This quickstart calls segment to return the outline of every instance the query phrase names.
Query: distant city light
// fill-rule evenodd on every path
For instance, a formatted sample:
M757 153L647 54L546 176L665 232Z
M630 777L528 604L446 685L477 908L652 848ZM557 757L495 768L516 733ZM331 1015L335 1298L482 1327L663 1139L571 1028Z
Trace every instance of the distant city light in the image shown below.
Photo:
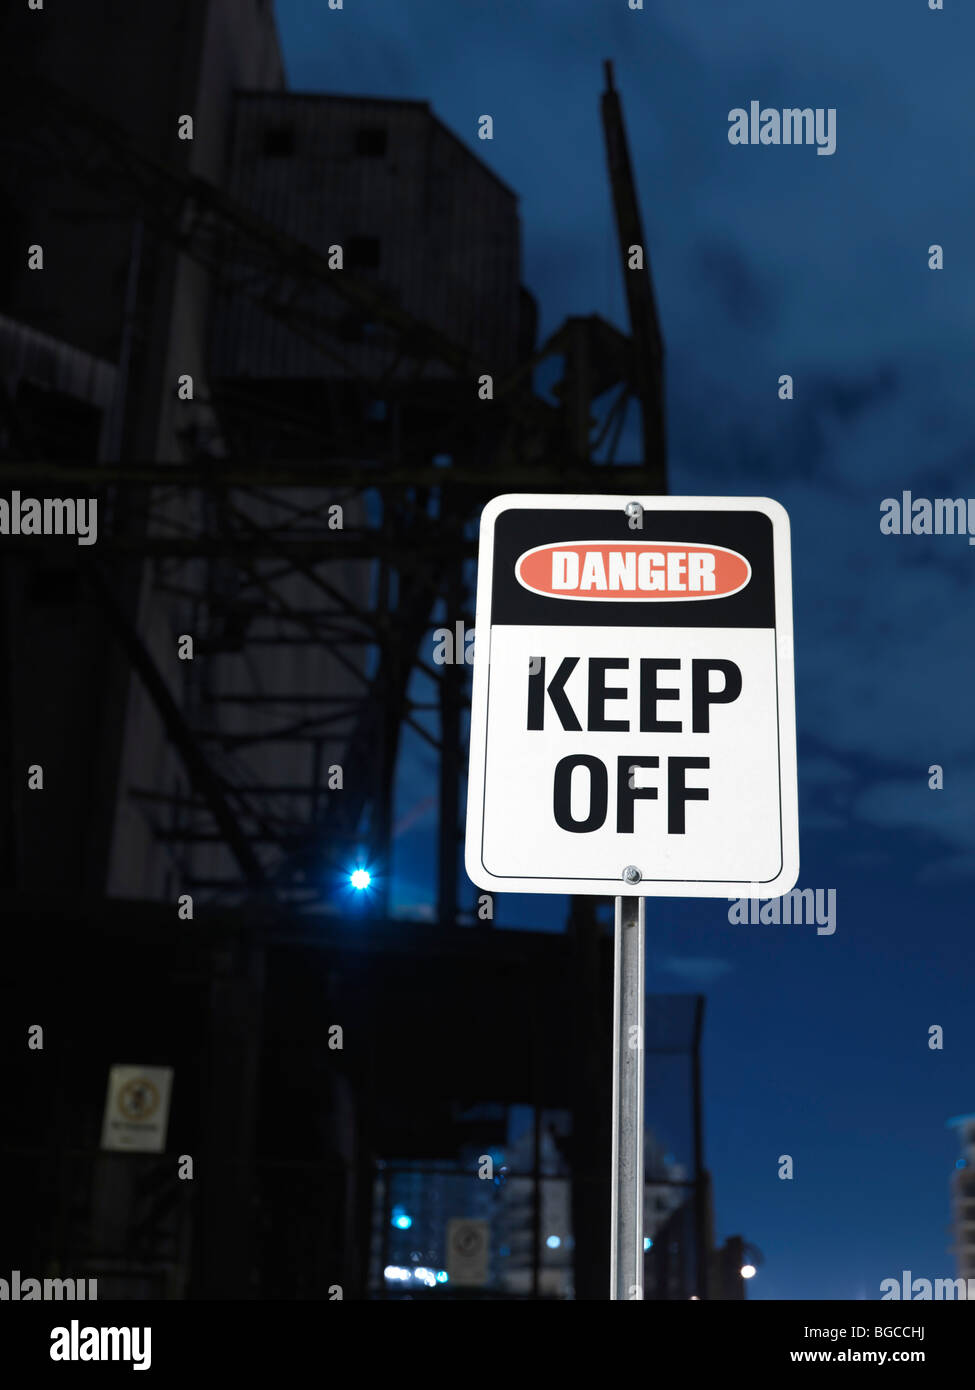
M350 875L350 882L352 887L357 890L361 891L369 887L371 880L371 875L365 868L356 868Z
M742 1278L747 1279L754 1277L757 1272L756 1267L750 1264L747 1264L741 1267L740 1273Z
M653 1242L651 1238L645 1236L644 1241L644 1251L651 1249L653 1246Z
M396 1228L402 1230L407 1230L411 1228L413 1223L413 1219L408 1213L406 1208L401 1202L392 1207L391 1214L391 1225Z
M394 1282L398 1281L407 1283L412 1280L423 1284L429 1287L434 1287L438 1283L448 1283L449 1276L447 1271L441 1270L435 1271L422 1266L412 1269L396 1266L387 1266L384 1270L384 1275L387 1281Z
M551 1234L546 1240L546 1245L551 1249L555 1249L560 1247L561 1243L560 1237Z

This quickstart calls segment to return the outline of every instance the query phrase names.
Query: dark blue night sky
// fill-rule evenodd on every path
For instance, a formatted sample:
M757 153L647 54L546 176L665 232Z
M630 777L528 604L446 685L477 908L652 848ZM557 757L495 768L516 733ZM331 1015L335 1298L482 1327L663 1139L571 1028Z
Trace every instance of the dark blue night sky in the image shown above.
M880 1298L880 1281L907 1269L928 1278L953 1276L948 1180L958 1151L946 1119L975 1109L971 893L975 871L974 552L963 536L881 535L880 502L908 488L916 497L974 497L975 381L971 76L975 18L959 0L931 13L925 0L820 0L813 6L765 0L687 4L648 0L642 13L617 0L370 0L330 12L321 0L277 0L290 87L422 100L521 196L524 279L539 301L542 337L570 314L599 313L626 328L599 111L603 58L615 60L666 345L672 493L770 495L787 506L793 528L802 867L798 886L837 890L837 931L820 937L813 926L731 925L726 902L653 899L648 906L648 989L707 993L704 1061L707 1162L714 1175L718 1238L740 1232L766 1255L750 1298ZM727 113L755 99L765 107L836 107L837 152L823 158L814 147L731 146ZM409 787L401 799L399 909L418 917L432 898L433 798L416 792L423 756L410 746ZM564 918L564 899L505 899L500 923L554 926ZM479 114L494 115L494 142L475 139ZM777 399L780 374L795 377L795 401ZM795 1181L778 1180L777 1157L794 1156ZM945 269L928 270L928 246L944 246ZM928 1050L928 1027L944 1027L944 1051ZM928 767L944 766L944 790L928 789Z

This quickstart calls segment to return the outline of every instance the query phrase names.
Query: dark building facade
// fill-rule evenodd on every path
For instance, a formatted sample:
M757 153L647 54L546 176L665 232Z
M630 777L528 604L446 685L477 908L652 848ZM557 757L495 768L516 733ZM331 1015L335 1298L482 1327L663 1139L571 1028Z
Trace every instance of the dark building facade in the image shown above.
M442 611L469 620L474 522L497 463L550 463L587 446L589 396L626 369L627 340L594 320L572 320L556 343L567 363L561 408L531 393L535 305L522 283L518 199L423 103L287 92L271 4L258 0L87 1L58 12L4 11L0 46L8 63L0 170L0 459L6 485L37 495L96 497L100 537L89 553L64 537L5 539L0 555L0 854L10 909L3 987L8 1122L3 1137L5 1264L37 1275L98 1278L101 1298L271 1298L502 1297L604 1298L608 1284L612 940L589 902L575 901L565 935L470 926L471 886L458 882L466 671L430 669L428 638ZM433 924L392 920L381 887L359 900L347 888L355 847L388 852L397 756L408 725L435 749L440 851ZM679 1257L653 1284L660 1297L687 1297L708 1271L699 1093L700 1000L656 1004L661 1046L687 1063L670 1096L690 1113L681 1160L647 1174ZM162 1152L108 1152L99 1143L108 1069L121 1063L172 1069L172 1105ZM488 1222L492 1246L484 1278L452 1283L445 1222ZM469 411L485 364L500 388L490 421ZM489 481L449 487L450 470L477 466Z

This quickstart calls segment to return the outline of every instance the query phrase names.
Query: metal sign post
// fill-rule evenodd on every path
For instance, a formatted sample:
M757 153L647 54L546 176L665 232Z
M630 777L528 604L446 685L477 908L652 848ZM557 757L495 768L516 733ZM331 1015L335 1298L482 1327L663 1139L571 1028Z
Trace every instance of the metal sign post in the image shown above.
M611 1299L643 1299L645 902L647 898L779 898L798 881L799 858L789 518L782 505L769 498L516 494L494 497L483 510L480 524L465 862L470 881L489 892L612 896L616 898L612 1184Z
M617 897L615 903L614 997L611 1276L610 1299L643 1299L644 1215L644 1088L645 1066L644 1031L645 991L645 898Z

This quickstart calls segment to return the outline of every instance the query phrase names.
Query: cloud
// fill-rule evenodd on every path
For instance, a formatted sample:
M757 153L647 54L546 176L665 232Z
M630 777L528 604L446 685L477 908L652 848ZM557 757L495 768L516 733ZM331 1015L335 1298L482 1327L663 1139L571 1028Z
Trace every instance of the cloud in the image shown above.
M767 328L774 322L778 298L766 274L760 273L760 267L732 242L707 238L695 245L694 252L699 288L711 292L714 301L739 329Z
M934 791L928 786L928 766L918 767L916 776L910 779L885 778L862 790L854 802L856 814L874 824L889 828L915 828L919 826L948 843L967 850L971 847L970 809L975 803L975 767L955 764L946 776L945 788Z
M662 959L657 967L678 977L697 988L706 987L731 972L734 968L731 963L723 959L704 957L680 957L670 956Z

